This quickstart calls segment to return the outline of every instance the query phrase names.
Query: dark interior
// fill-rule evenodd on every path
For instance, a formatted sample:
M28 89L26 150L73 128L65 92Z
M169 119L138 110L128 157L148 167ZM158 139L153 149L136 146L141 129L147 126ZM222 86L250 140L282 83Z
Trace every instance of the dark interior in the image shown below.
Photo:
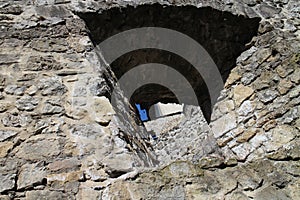
M236 58L251 45L247 45L257 33L260 18L246 18L242 16L237 16L227 12L222 12L208 7L204 8L198 8L190 6L164 6L155 4L133 7L121 8L115 8L99 13L77 13L85 22L90 32L90 36L95 46L111 36L120 32L134 28L145 27L162 27L178 31L191 37L204 47L213 59L217 66L224 82L226 81L231 70L236 64ZM206 85L201 76L190 63L183 58L175 54L166 51L155 49L141 49L123 55L117 59L111 64L111 69L118 79L129 70L139 65L146 63L161 63L174 68L186 78L192 86L197 96L199 104L207 121L210 122L211 110L211 102ZM138 89L131 97L127 97L130 101L132 105L139 103L147 110L154 104L158 102L170 103L178 101L173 93L165 87L153 84L149 84ZM188 101L183 103L189 104Z

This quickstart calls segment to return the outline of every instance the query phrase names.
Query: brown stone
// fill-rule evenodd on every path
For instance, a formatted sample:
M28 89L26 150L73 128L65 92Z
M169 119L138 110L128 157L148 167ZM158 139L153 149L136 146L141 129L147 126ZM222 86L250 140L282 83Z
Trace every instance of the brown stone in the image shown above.
M227 88L240 79L242 76L235 71L232 71L229 76L227 80L226 79L225 88Z
M64 171L77 169L80 165L79 160L78 160L75 158L71 158L69 159L61 160L57 161L53 161L55 162L49 164L48 167L49 170L52 171Z
M237 106L240 106L242 102L248 98L253 94L254 90L251 88L247 86L239 85L235 87L233 91L234 96L233 96Z
M9 142L1 142L0 145L0 158L1 158L5 157L8 153L13 147L13 142L7 141Z
M256 129L249 129L251 130L247 130L242 133L237 139L237 142L242 143L249 141L250 139L256 135L257 131Z
M285 80L281 80L278 85L277 89L281 95L286 94L293 85L291 81L284 79Z
M276 120L271 120L267 122L263 125L263 129L266 131L268 131L273 128L276 127L277 123Z

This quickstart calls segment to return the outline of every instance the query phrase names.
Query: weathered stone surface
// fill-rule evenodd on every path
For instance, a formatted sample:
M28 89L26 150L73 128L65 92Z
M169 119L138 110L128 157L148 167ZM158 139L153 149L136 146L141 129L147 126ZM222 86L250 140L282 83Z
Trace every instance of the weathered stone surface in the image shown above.
M257 130L250 129L245 131L241 134L241 135L237 137L237 142L244 143L242 142L247 142L249 140L253 137L254 137L257 132Z
M254 149L254 147L250 145L252 144L246 143L242 143L244 144L241 144L232 148L232 150L236 155L238 160L243 161L245 160Z
M45 172L44 167L38 166L43 164L41 163L37 163L39 164L26 164L22 166L19 172L17 184L18 189L24 189L39 185L46 184L44 183L46 180L46 170Z
M0 75L0 199L162 199L300 199L299 186L299 134L300 128L299 109L300 80L299 59L299 4L297 0L257 1L253 0L179 1L173 2L161 1L154 5L155 1L117 1L112 2L63 0L39 0L35 1L7 1L0 3ZM193 108L182 114L180 120L162 125L160 134L147 133L139 120L131 120L124 124L113 111L109 99L118 79L132 67L149 62L163 63L175 68L188 79L199 98L202 111ZM204 47L215 62L225 83L216 105L210 105L208 92L200 90L205 84L187 63L183 63L169 54L149 49L145 54L132 52L122 56L109 66L95 52L94 46L120 32L134 27L158 26L173 29L188 35ZM152 85L136 92L141 96L133 96L132 103L140 102L177 101L175 97ZM118 91L121 101L116 103L125 113L125 100L122 91ZM214 81L215 74L205 74ZM133 108L131 113L125 114L137 116ZM178 50L184 49L185 45L180 45ZM207 125L211 120L212 130ZM168 60L171 64L162 62ZM94 104L90 99L96 99ZM212 119L209 112L213 113Z
M54 17L65 18L71 15L70 11L68 11L65 7L61 6L53 6L49 5L51 6L40 6L36 7L36 9L37 15L42 16L45 18L50 18ZM58 3L65 3L68 1L64 2L60 2L56 0L55 2Z
M233 91L234 95L234 99L237 106L239 106L241 103L252 95L254 91L253 89L247 86L239 85L235 87Z
M29 57L27 62L24 68L24 70L32 71L49 70L59 70L63 68L63 66L58 63L54 58L52 55L46 55L42 56L31 56Z
M26 87L24 86L12 85L8 85L5 89L4 91L8 94L15 95L23 95L26 89Z
M18 100L16 102L16 106L19 110L23 111L23 110L27 111L31 111L35 109L37 106L39 102L38 99L30 96L24 96L22 97Z
M281 9L279 8L275 8L264 3L263 3L259 5L259 9L260 13L263 17L268 18L273 17L274 15L279 13Z
M279 190L275 190L277 189L271 186L270 186L268 187L267 187L263 189L255 195L255 199L259 200L263 200L267 198L270 198L276 200L288 200L291 198L284 192Z
M15 54L0 54L0 64L8 64L17 63L19 59L19 56Z
M270 140L266 142L265 146L268 151L276 150L289 142L293 139L298 135L299 135L299 130L296 129L296 128L286 125L280 125L282 126L278 126L272 130L270 136Z
M3 192L8 190L12 190L14 188L15 184L15 178L16 174L9 174L3 175L5 174L0 174L0 178L1 182L0 187L0 192Z
M219 105L218 103L218 108L219 108L221 112L225 114L233 110L234 108L234 102L231 100L223 102L222 101Z
M220 137L221 136L227 132L231 130L237 126L235 114L232 112L225 115L212 123L212 130L215 137L216 138Z
M238 172L237 180L238 182L241 186L243 190L254 190L258 188L263 180L262 178L257 175L254 171L246 170L244 170L239 173Z
M0 199L3 200L10 200L11 198L7 195L0 195Z
M248 100L243 102L238 110L239 115L243 116L247 116L248 115L252 112L253 112L255 108L255 104L252 102Z
M89 137L93 138L97 136L97 135L101 135L103 132L103 131L102 127L96 124L90 123L88 124L80 124L72 125L71 128L71 134L77 136L85 137Z
M233 84L234 83L242 77L241 75L234 71L232 71L229 75L229 76L225 84L225 86L226 88Z
M10 142L1 142L0 145L0 158L2 158L6 156L7 156L8 152L12 149L14 145L13 143L9 141Z
M54 191L50 191L44 190L40 191L36 190L38 191L27 191L26 194L26 200L43 200L54 199L61 200L66 198L68 196L62 192Z
M82 190L81 188L76 196L76 198L81 199L100 199L102 195L101 196L102 192L94 190L95 189L87 188L82 188Z
M133 171L134 166L134 162L135 163L130 154L126 154L125 153L121 154L118 154L114 156L110 156L106 158L102 161L104 165L108 168L106 172L112 177L116 177L120 176L120 175L128 172Z
M45 39L36 39L31 42L31 47L36 50L38 51L45 52L66 52L68 49L68 47L64 40L60 39L53 39L49 40Z
M287 93L292 86L293 86L291 81L287 80L281 80L279 83L277 88L280 94L282 95Z
M7 127L22 127L26 126L32 122L32 117L30 115L26 114L19 114L19 115L8 113L3 116L2 121L3 125Z
M15 136L17 133L16 131L10 130L0 130L0 142L2 142L11 137Z
M58 155L60 152L60 146L58 141L55 137L39 136L35 136L28 140L24 143L18 148L16 156L27 160L47 160Z
M58 114L63 112L64 110L64 109L61 104L59 100L55 99L51 100L47 100L46 103L45 101L42 107L41 113L44 114Z
M41 91L42 89L42 95L62 95L67 91L66 86L62 84L60 79L56 77L51 77L53 78L48 78L40 80L40 84L39 82L38 87Z
M109 101L106 97L95 97L94 100L94 104L92 110L89 111L90 114L95 113L95 116L91 116L94 120L102 125L107 125L111 120L113 114L114 116L115 112L112 107L112 106Z
M55 172L65 171L74 170L75 170L79 168L80 164L79 160L75 158L71 158L63 160L55 161L51 163L47 166L48 170Z
M278 92L273 90L263 90L265 91L261 91L257 93L258 98L264 103L267 103L273 100L278 96Z

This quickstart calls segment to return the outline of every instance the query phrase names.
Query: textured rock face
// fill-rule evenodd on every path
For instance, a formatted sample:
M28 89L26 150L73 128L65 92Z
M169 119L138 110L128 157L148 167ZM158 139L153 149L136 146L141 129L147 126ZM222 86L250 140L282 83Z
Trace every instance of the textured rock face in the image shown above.
M300 199L299 183L300 89L300 25L299 4L298 0L260 1L245 0L241 1L147 1L103 1L43 0L33 1L22 0L18 1L0 1L0 172L0 199L154 199ZM96 54L94 47L98 37L103 39L131 27L125 25L152 26L161 24L194 35L207 49L217 64L226 83L212 112L207 115L205 92L201 96L203 114L199 107L188 106L181 121L164 126L164 132L155 141L149 140L151 136L134 116L134 111L125 110L129 103L119 88L113 88L118 78L130 68L147 60L148 50L120 58L109 69ZM172 102L176 100L166 89L151 86L135 93L134 101L145 99L145 106L161 99ZM182 70L194 85L197 92L203 90L203 80L193 74L188 67ZM166 52L153 51L150 57L162 62L166 61ZM112 107L109 100L113 89L117 90L119 101L116 107ZM175 58L171 59L178 69L186 62ZM219 24L211 24L215 17ZM123 64L119 71L114 67ZM225 23L224 16L230 16ZM96 15L101 21L94 20Z

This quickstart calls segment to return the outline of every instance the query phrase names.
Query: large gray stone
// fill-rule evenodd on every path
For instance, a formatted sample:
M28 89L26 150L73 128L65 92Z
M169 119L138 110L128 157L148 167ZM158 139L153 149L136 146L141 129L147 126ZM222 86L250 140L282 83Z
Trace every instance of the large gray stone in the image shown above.
M255 197L253 198L256 200L264 200L268 199L277 200L290 200L289 196L284 192L280 190L278 190L274 187L273 186L269 186L256 193Z
M46 172L43 168L45 167L40 167L39 165L43 164L41 163L39 164L26 164L22 166L19 172L17 184L18 189L27 189L31 187L43 184L45 184L46 178Z
M8 190L12 190L14 188L15 184L15 178L16 174L8 174L6 175L0 174L0 181L1 179L0 186L0 192L3 192Z
M58 155L61 151L59 143L58 138L44 135L38 135L36 136L31 138L25 142L21 144L17 151L16 156L27 160L34 160L38 161L43 160L48 160Z
M67 198L67 195L62 192L54 191L44 190L40 191L39 190L35 191L27 191L26 194L26 200L53 200L51 199L59 200L63 200Z

